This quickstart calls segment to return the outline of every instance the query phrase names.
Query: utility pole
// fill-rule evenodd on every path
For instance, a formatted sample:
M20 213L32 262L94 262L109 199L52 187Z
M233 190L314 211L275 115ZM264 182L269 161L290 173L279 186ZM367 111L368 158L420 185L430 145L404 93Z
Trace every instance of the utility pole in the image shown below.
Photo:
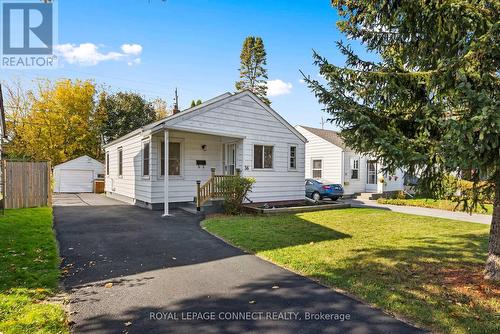
M176 86L175 91L174 106L173 110L173 114L176 114L181 111L179 109L178 98L178 93L177 88Z
M321 127L321 129L324 129L324 125L326 122L322 116L321 119L321 123L320 121Z

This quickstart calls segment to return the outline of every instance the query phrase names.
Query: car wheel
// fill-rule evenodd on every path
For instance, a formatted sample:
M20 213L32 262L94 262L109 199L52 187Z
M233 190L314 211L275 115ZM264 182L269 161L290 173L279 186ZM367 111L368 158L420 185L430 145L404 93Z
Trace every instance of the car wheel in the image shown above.
M316 201L316 202L321 200L321 197L319 193L317 192L315 192L313 193L311 198L315 201Z
M339 197L333 196L335 197L331 197L332 202L333 201L337 201Z

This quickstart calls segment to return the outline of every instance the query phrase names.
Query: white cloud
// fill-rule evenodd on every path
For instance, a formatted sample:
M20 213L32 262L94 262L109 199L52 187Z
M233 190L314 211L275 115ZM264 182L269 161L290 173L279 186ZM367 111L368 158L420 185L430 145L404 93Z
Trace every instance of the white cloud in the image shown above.
M58 55L64 59L67 62L71 64L76 64L86 66L92 66L105 61L113 61L128 60L129 65L139 64L141 59L137 57L133 60L129 60L132 55L137 56L142 52L142 46L135 44L123 44L121 48L123 53L114 51L106 52L99 51L101 46L91 43L82 43L78 45L69 43L65 44L61 44L54 47Z
M303 79L299 79L299 83L304 84L305 82L305 80Z
M126 54L138 56L136 55L140 55L143 49L143 48L141 45L137 44L123 44L121 47L122 52Z
M127 63L129 67L130 66L139 65L141 63L141 59L139 58L135 58L134 60L130 61Z
M267 81L267 85L268 89L267 94L270 96L276 96L290 94L293 87L292 83L288 83L283 81L279 79L274 79L276 80L271 80Z

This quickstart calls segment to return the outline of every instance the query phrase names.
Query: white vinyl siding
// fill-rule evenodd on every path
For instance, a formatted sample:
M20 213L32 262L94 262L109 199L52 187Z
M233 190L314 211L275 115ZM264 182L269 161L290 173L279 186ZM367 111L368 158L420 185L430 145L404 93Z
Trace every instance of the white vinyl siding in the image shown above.
M333 183L342 183L342 149L302 128L298 125L297 130L303 134L308 141L306 145L305 154L305 178L313 178L312 171L313 171L312 160L322 160L322 173L321 178L332 182Z
M151 203L151 180L142 176L142 144L144 139L139 133L106 148L106 153L109 153L110 168L110 172L105 179L105 191L117 195L128 198L131 202L135 199L145 202ZM122 172L121 177L119 174L119 152L121 152L122 160L121 166ZM153 160L151 159L150 168L150 173L153 173ZM154 149L150 145L150 150Z
M222 136L210 136L214 140L235 142L234 136L245 137L237 140L237 152L236 167L242 171L242 175L255 178L256 182L248 197L256 202L303 199L305 191L304 186L304 154L305 146L301 139L290 129L249 95L244 94L226 100L208 110L190 113L175 120L171 125L179 130L183 129L193 132L217 132ZM186 175L189 163L187 159L191 159L195 171L203 176L198 178L204 183L204 175L210 176L210 167L216 167L208 163L212 153L209 143L200 142L196 145L192 144L192 152L189 146L187 137L186 139ZM273 153L272 169L253 169L254 155L254 145L262 145L267 146L272 143ZM297 146L297 171L289 171L289 145ZM201 160L208 154L207 164L204 169L196 167L194 159L189 156L199 156ZM184 197L192 202L195 191L196 183L191 181L185 181L185 189L191 189L189 198ZM217 171L222 171L222 146L219 146L216 158ZM201 144L207 144L208 151L204 153L201 149ZM177 201L178 196L170 192L173 201ZM189 134L189 141L193 141L196 137ZM161 194L156 195L156 186L155 188L155 197L162 198Z
M169 175L169 202L183 202L192 201L196 193L196 180L204 183L210 178L211 168L215 168L217 174L223 174L223 144L234 143L236 147L236 168L241 170L243 176L255 178L256 182L248 197L255 202L304 199L304 159L305 145L301 138L277 117L267 110L249 94L241 93L215 103L211 106L174 118L171 122L167 121L166 126L169 130L169 142L180 142L180 175ZM151 145L150 178L146 180L141 175L141 143L144 135L139 133L107 147L105 151L110 153L110 177L106 177L106 191L149 203L163 203L164 183L161 175L161 143L163 139L163 129L151 135ZM254 169L254 144L273 147L267 150L268 156L264 161L264 165L271 168ZM117 146L123 147L123 178L113 177L116 173ZM296 170L289 171L289 145L296 146ZM205 165L197 165L196 160L204 161ZM169 160L169 166L174 161Z
M365 192L366 190L366 157L358 154L358 153L348 150L346 150L344 154L345 156L345 165L344 163L345 176L344 180L346 184L344 186L345 192L349 194ZM353 178L352 168L354 165L354 161L358 161L358 178Z
M199 180L203 183L207 181L211 174L210 168L215 168L218 174L222 174L222 146L223 138L215 136L175 131L171 130L169 138L170 144L175 143L180 146L181 160L180 171L181 175L169 175L169 198L170 202L185 202L192 201L196 193L196 181ZM161 203L163 200L163 180L164 176L161 176L161 163L153 163L152 166L156 169L152 171L152 175L159 175L151 181L152 203ZM159 161L161 154L161 148L163 141L163 134L153 135L152 145L153 161ZM200 167L196 165L196 160L206 160L206 167ZM206 151L202 150L202 145L206 145ZM169 170L171 161L173 160L169 160Z

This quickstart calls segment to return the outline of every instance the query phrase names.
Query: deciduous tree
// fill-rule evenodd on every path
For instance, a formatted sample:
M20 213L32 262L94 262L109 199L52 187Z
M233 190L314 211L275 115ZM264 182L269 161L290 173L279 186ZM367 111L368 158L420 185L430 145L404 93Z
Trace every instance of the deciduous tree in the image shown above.
M9 85L7 100L7 120L8 133L10 141L6 146L6 152L11 157L41 160L50 160L54 165L85 154L97 158L101 157L99 134L100 125L94 114L94 99L96 91L93 82L76 80L60 80L53 83L47 80L37 81L35 90L26 91L19 85Z
M103 142L107 143L156 120L156 113L152 104L147 101L139 94L131 92L119 92L114 94L108 95L100 99L98 108L105 111L107 118L102 128Z

